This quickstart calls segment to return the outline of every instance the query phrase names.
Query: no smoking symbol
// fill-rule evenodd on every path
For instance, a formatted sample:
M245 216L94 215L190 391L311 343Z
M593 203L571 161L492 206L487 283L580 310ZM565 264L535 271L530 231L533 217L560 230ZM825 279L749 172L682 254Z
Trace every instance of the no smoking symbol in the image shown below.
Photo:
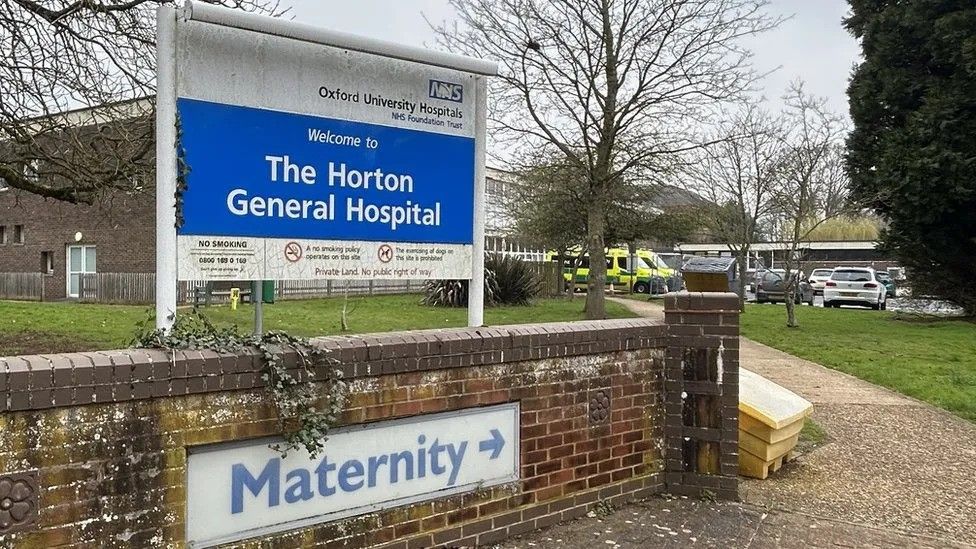
M380 246L378 250L378 257L381 262L386 263L390 262L393 258L393 251L392 246L383 244L385 245Z
M300 260L303 254L302 246L296 242L289 242L285 247L284 251L285 257L288 261L292 262L296 262Z

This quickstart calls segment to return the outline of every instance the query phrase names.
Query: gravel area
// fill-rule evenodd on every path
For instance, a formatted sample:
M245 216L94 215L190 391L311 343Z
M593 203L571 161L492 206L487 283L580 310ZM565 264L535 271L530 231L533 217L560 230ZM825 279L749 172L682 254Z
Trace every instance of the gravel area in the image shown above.
M944 317L959 317L964 315L964 310L952 303L936 299L899 297L890 299L887 306L888 310L906 313L929 316Z

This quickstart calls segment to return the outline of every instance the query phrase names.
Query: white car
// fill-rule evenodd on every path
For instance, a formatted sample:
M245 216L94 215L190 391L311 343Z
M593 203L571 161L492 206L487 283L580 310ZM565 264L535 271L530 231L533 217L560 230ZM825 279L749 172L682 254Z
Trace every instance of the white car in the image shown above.
M873 268L850 267L839 267L834 269L829 280L825 282L823 293L824 299L824 307L839 307L843 305L854 305L867 306L877 310L886 308L886 288L878 279Z
M833 272L833 269L815 269L811 274L808 282L813 288L816 295L822 295L824 290L826 281L829 280Z

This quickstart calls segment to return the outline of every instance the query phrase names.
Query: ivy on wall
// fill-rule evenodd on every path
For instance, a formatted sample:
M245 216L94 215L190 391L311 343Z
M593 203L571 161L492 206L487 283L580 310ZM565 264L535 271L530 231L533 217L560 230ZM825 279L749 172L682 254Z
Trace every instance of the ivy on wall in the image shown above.
M290 451L304 449L314 458L323 450L330 427L334 425L343 409L348 391L338 361L328 356L328 352L311 344L307 339L276 331L268 332L260 336L242 334L236 326L219 328L197 311L178 316L174 325L168 333L152 328L151 320L144 322L133 346L170 350L210 350L229 353L258 352L263 363L261 378L265 383L269 398L276 408L284 443L271 445L284 456Z
M184 217L183 212L184 200L183 196L188 187L188 176L191 170L189 165L186 160L186 151L183 145L182 124L177 114L176 129L176 141L174 145L177 152L177 172L175 194L176 216L175 228L178 229L182 227L184 223Z

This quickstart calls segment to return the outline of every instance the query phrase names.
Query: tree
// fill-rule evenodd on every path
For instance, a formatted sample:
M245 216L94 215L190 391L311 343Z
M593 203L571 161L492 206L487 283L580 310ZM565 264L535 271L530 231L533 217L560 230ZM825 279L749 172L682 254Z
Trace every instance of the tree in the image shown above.
M517 139L521 148L541 149L560 154L585 176L586 242L591 260L586 309L587 318L604 318L606 213L614 190L634 171L656 172L668 168L676 154L699 145L692 137L706 107L740 97L755 79L748 66L749 52L738 43L740 38L768 29L778 23L762 13L767 0L450 0L458 15L459 25L436 27L440 43L455 52L499 61L500 73L492 84L490 116L496 139L503 145Z
M855 126L848 139L847 169L853 198L880 214L887 225L881 236L882 245L896 255L918 283L925 279L932 291L963 306L969 315L976 315L976 200L976 179L973 175L976 158L976 9L972 2L955 0L919 0L908 2L885 0L850 0L851 14L844 24L861 43L864 60L855 69L848 89L851 117Z
M802 82L792 83L784 99L786 105L782 135L782 155L777 161L772 199L773 211L783 228L782 239L787 245L784 262L786 291L785 301L788 327L797 327L794 303L799 281L799 244L808 240L811 233L824 222L848 211L842 206L845 202L840 199L840 205L834 204L833 192L844 186L845 178L843 171L837 169L843 162L842 145L846 130L842 118L828 109L824 98L815 97L806 93Z
M580 257L585 251L588 218L585 198L588 188L584 174L572 163L562 160L558 157L554 159L542 158L535 165L524 168L510 184L514 186L504 205L515 222L513 233L522 239L556 252L559 259L570 258L569 250L574 250ZM666 210L656 207L662 185L625 179L621 184L613 188L609 197L604 219L605 241L608 245L626 244L635 252L637 243L646 241L675 242L686 238L700 227L700 217L695 207L673 208Z
M582 247L585 243L586 227L586 212L585 203L586 183L583 177L574 166L556 159L542 158L537 164L520 169L511 183L514 190L504 197L504 206L514 220L513 233L532 244L564 254L569 250Z
M753 244L766 238L786 242L785 270L787 326L797 326L793 303L798 281L799 247L825 222L851 212L844 191L846 179L842 169L844 125L841 118L827 109L825 100L805 93L802 82L791 84L784 98L786 107L780 115L771 115L756 105L746 105L718 127L713 136L714 143L694 154L687 171L690 183L715 204L708 218L714 236L729 245L737 260L739 275L739 292L743 299L748 257Z
M777 173L776 168L783 154L782 121L755 105L750 104L733 114L730 119L719 124L712 136L713 144L700 150L693 157L688 167L689 185L714 203L705 219L714 238L728 245L736 258L739 278L740 307L744 302L748 260L752 244L760 240L761 224L772 212L772 201Z
M152 170L154 102L147 99L155 93L155 9L174 0L6 0L0 3L0 124L0 184L46 197L74 203L93 203L101 192L140 192L152 184ZM202 0L228 7L277 15L282 13L275 0Z

